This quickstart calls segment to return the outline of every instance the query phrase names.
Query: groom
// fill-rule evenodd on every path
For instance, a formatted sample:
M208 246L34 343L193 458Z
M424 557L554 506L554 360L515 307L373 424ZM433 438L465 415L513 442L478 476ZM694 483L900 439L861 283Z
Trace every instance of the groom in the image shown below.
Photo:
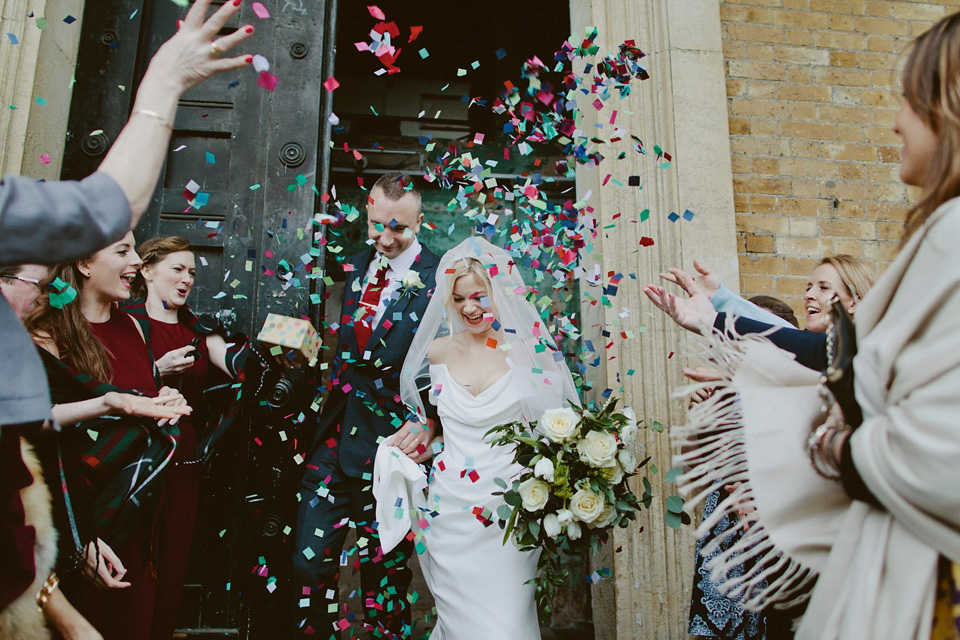
M348 625L346 612L338 604L338 580L342 566L351 566L361 574L361 597L367 629L381 629L371 637L407 637L411 614L406 594L412 575L406 564L413 549L409 540L384 556L374 526L375 504L372 492L372 470L378 442L392 434L411 457L427 457L432 433L404 420L406 411L400 402L399 375L406 354L434 289L438 258L418 242L417 235L423 217L419 190L409 177L396 171L381 176L372 187L367 206L367 231L371 248L350 258L344 265L346 276L338 333L339 343L327 396L314 433L301 485L294 567L299 631L321 640L337 637ZM342 551L348 530L354 526L357 532L357 547L344 555Z

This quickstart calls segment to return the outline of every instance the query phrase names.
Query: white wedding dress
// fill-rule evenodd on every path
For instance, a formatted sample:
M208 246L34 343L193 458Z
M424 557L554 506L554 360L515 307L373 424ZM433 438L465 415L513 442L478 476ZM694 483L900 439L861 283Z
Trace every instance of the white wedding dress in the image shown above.
M492 447L483 437L490 428L520 419L522 393L537 393L511 369L492 385L475 396L456 382L445 365L430 365L431 397L437 406L444 437L444 449L434 460L427 494L424 539L426 549L420 559L427 583L435 599L438 618L431 640L539 640L540 636L533 584L524 584L535 576L538 552L520 552L510 541L503 545L503 531L497 524L497 508L504 504L502 497L492 495L498 488L493 478L501 478L509 485L522 468L512 462L512 453L504 447Z

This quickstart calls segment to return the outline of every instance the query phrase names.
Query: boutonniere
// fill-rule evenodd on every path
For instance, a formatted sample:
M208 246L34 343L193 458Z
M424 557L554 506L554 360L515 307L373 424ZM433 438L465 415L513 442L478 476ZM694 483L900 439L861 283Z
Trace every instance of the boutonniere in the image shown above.
M418 271L412 269L405 272L401 280L400 297L408 295L417 295L420 289L424 288L425 286L421 279Z

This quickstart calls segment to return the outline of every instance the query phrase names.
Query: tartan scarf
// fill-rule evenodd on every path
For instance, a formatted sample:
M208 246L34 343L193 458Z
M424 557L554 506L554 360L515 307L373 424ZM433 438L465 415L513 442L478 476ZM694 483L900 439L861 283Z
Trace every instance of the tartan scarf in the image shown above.
M175 424L158 427L155 420L133 416L99 416L80 422L61 434L58 453L63 496L74 544L81 554L88 540L98 536L114 543L124 538L133 522L153 501L161 487L162 473L169 465L179 438L179 429ZM140 391L124 389L98 381L66 364L42 349L38 348L45 367L53 404L82 401L113 392L143 395ZM71 496L74 483L84 481L88 487L96 534L79 531L76 510ZM80 461L79 469L73 464L77 455ZM83 479L74 477L79 472Z
M196 334L204 337L213 334L220 334L227 343L225 362L232 383L210 386L203 391L204 403L207 414L202 424L194 421L198 436L197 455L194 460L180 462L179 464L206 464L220 441L229 433L232 427L242 416L244 408L263 397L264 390L271 390L279 377L279 372L273 370L269 362L244 333L231 333L223 326L210 323L202 319L185 304L177 310L178 321ZM141 325L148 347L150 344L150 326L149 317L143 299L122 304L121 309L130 315Z

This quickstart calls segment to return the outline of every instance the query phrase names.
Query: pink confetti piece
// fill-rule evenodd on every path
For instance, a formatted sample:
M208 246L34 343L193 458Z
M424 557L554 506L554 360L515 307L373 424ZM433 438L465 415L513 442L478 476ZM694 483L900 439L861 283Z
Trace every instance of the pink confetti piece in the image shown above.
M275 90L278 80L277 76L268 72L264 71L259 74L257 84L261 87L271 92Z
M51 163L51 158L49 154L41 154L40 157L40 163L46 165Z
M338 88L341 84L332 76L326 80L323 85L326 90L331 92Z
M379 20L385 20L385 15L379 7L375 5L368 5L367 9L371 15L373 17Z
M251 6L256 16L261 19L267 19L271 17L271 16L267 8L260 2L253 2Z

